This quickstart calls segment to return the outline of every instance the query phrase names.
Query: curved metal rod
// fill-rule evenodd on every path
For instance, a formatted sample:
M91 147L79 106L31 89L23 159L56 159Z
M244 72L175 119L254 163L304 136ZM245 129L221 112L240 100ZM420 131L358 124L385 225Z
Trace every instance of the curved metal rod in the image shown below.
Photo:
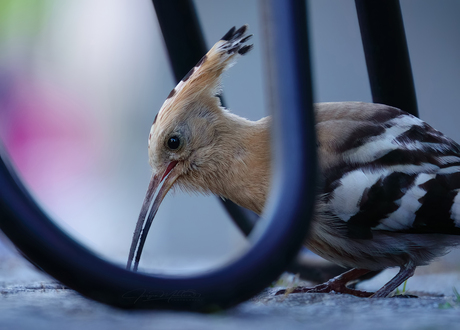
M268 23L272 32L270 44L273 51L273 68L268 68L276 79L271 85L275 95L274 119L275 156L275 189L270 198L270 210L267 214L266 230L262 232L257 225L259 236L252 248L238 260L217 270L189 277L156 275L149 276L132 272L101 259L77 243L60 230L37 205L15 174L4 151L0 153L0 227L22 253L37 266L64 284L86 296L101 302L125 308L160 308L208 311L230 307L251 297L266 287L282 272L297 253L307 232L315 198L316 150L312 108L305 4L303 0L271 0L269 4L270 14Z

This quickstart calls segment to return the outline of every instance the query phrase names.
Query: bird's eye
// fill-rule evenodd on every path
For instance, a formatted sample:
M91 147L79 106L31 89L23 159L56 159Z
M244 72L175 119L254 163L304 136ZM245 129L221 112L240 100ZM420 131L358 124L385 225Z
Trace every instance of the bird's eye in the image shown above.
M181 141L179 137L177 136L172 136L168 138L167 144L168 148L172 150L175 150L179 148L181 144Z

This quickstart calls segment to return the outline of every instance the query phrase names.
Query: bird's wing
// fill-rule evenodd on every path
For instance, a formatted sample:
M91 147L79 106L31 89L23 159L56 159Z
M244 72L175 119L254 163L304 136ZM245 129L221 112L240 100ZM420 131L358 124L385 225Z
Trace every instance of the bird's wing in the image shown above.
M324 189L327 207L334 217L345 224L350 238L371 238L375 230L399 232L460 234L460 146L418 118L392 107L380 105L368 105L360 103L344 103L343 107L353 107L353 110L331 112L327 104L317 111L321 166L323 170L324 180Z

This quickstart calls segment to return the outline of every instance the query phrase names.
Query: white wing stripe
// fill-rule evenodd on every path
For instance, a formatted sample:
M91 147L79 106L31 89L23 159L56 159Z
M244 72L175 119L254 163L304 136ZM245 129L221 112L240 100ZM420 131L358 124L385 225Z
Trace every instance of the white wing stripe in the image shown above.
M378 230L386 230L393 231L410 229L416 216L415 212L420 208L422 204L418 200L426 194L425 190L418 186L434 178L437 174L432 174L420 173L414 181L414 186L408 190L400 200L400 207L394 212L388 215L388 217L382 220L380 224L373 229Z
M368 172L364 172L360 169L347 173L341 180L341 185L334 190L332 194L331 205L337 216L344 221L348 221L352 216L359 212L360 208L359 206L364 190L371 187L373 185L382 177L388 174L388 173L385 169L374 173Z

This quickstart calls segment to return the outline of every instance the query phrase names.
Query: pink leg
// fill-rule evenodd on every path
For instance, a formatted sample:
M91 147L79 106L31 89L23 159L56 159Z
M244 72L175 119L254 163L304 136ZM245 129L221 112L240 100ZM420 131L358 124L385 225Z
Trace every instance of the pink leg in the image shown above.
M405 266L400 268L400 270L398 274L380 289L371 296L371 298L385 298L406 280L412 276L413 276L416 266L411 265L407 265Z
M346 284L370 272L369 270L355 268L348 271L340 275L335 277L327 282L313 287L298 287L294 289L291 293L298 293L302 292L315 293L327 293L331 292L344 293L354 295L360 297L370 297L373 293L348 288ZM275 293L278 295L286 293L286 290L281 290Z

